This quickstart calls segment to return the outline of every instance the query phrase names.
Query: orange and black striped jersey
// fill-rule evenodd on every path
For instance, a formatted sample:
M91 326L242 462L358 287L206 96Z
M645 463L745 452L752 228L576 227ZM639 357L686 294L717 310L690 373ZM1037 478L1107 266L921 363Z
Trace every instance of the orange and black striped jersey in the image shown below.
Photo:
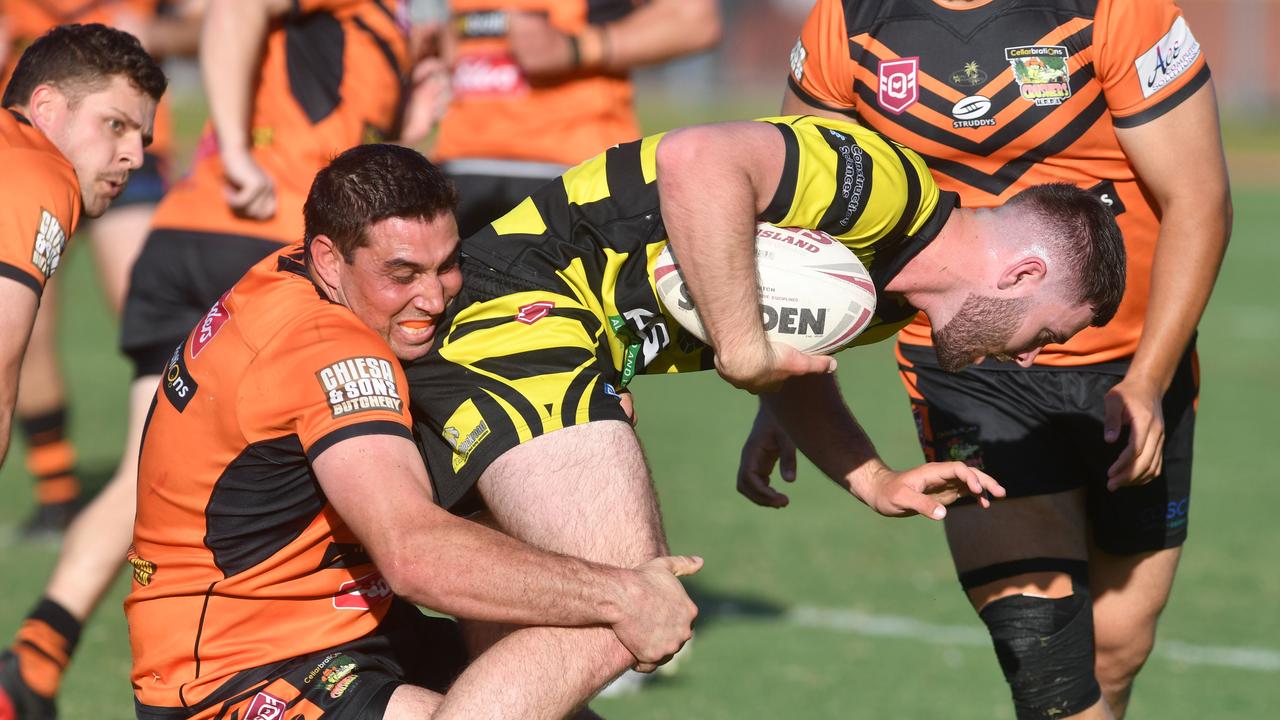
M133 655L132 681L138 703L154 708L195 708L237 672L332 647L372 632L391 605L392 594L365 551L320 489L309 463L338 441L362 435L387 434L411 438L406 382L399 363L386 343L345 307L324 299L305 271L301 244L267 256L213 306L174 353L164 372L145 427L139 465L137 514L130 558L135 582L125 604Z
M1030 185L1063 181L1094 190L1114 211L1125 238L1128 258L1128 289L1116 317L1104 328L1088 328L1064 345L1048 347L1036 360L1037 364L1080 365L1112 361L1133 355L1141 335L1158 226L1158 209L1144 193L1116 137L1115 129L1142 125L1177 106L1207 82L1209 74L1199 45L1173 0L1048 0L1036 3L990 0L959 11L928 1L818 0L791 54L790 88L812 106L843 112L922 154L943 188L957 192L967 207L994 206ZM902 342L928 344L928 323L922 316L899 336Z
M9 42L7 64L0 79L0 89L6 87L21 54L37 38L55 26L74 23L86 24L93 23L128 27L132 24L150 19L160 12L165 0L3 0L0 4L0 13L5 21ZM148 153L166 158L172 147L172 126L167 93L160 101L156 114L152 143L147 148Z
M634 0L451 0L452 25L457 41L450 108L441 123L435 156L440 163L462 159L493 159L542 162L567 166L586 160L604 148L638 138L640 133L633 109L633 89L627 74L585 71L551 82L530 82L512 56L506 38L507 13L518 11L546 14L549 23L564 33L575 34L592 24L602 24L626 16L638 3Z
M154 214L153 228L246 236L292 244L303 237L302 208L314 175L337 153L361 143L388 138L397 123L404 77L408 63L403 5L392 0L298 0L293 11L271 25L263 50L252 107L251 128L252 157L275 182L276 214L263 223L234 215L224 200L224 175L212 126L207 126L197 147L192 172L174 184Z
M81 194L74 168L52 143L24 117L11 110L0 110L0 165L6 169L0 178L0 275L28 286L39 296L48 280L57 269L68 241L75 229L81 213Z

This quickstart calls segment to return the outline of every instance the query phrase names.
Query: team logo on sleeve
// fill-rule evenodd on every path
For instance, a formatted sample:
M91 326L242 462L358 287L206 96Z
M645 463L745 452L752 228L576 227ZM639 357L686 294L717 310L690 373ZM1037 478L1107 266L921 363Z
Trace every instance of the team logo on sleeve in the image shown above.
M1165 86L1187 71L1200 56L1200 45L1191 32L1184 18L1178 17L1168 32L1153 46L1139 57L1135 63L1144 98L1149 98Z
M798 39L790 54L790 67L792 74L797 83L802 80L804 72L804 65L807 58L807 52L803 45L801 40Z
M1010 64L1022 98L1039 106L1049 106L1060 105L1071 96L1071 91L1067 63L1069 56L1066 46L1049 46L1035 45L1005 48L1005 56Z
M353 357L332 364L317 372L316 376L326 396L334 419L356 413L377 410L388 410L398 413L402 411L403 404L392 364L383 358L375 357Z
M191 355L193 359L198 356L218 332L224 323L231 317L225 306L225 302L231 291L227 290L215 303L206 314L199 325L191 340Z
M878 67L879 88L878 93L878 102L881 107L895 114L900 114L919 100L918 77L919 57L908 57L887 61L881 61Z
M31 262L47 279L53 276L59 265L61 257L66 245L66 234L57 218L47 210L42 209L40 222L34 241L34 247Z
M183 345L179 344L172 354L165 368L162 378L162 388L166 397L179 413L183 412L198 390L198 385L186 367L183 355Z

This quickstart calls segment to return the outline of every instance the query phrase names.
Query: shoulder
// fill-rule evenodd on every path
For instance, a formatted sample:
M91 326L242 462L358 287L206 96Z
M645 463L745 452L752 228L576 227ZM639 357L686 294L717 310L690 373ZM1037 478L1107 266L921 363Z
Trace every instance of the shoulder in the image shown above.
M0 175L0 186L6 190L6 198L13 198L15 193L20 197L38 197L42 196L59 199L78 196L79 186L73 167L64 157L51 150L19 145L0 148L0 165L4 170Z

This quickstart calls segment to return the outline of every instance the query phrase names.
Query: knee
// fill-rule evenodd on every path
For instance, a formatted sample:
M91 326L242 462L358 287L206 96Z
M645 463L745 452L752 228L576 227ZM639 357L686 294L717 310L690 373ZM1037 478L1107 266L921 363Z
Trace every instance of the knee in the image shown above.
M1123 628L1109 629L1097 628L1096 671L1099 682L1106 688L1111 689L1128 687L1144 666L1154 647L1154 628L1140 627L1137 623Z
M1062 598L1046 598L1027 595L1012 595L993 601L980 611L980 617L989 629L1001 668L1010 687L1018 720L1027 720L1068 716L1082 712L1098 702L1102 694L1094 669L1094 645L1091 598L1087 587L1073 582L1073 594Z

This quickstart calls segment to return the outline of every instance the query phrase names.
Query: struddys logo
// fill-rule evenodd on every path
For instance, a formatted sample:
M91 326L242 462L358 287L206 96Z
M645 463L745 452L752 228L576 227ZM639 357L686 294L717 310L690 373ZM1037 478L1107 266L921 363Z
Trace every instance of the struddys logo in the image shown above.
M1134 61L1144 98L1148 98L1191 68L1200 55L1200 45L1191 32L1184 18L1178 16L1170 29L1158 42Z
M230 290L219 298L206 314L197 328L191 342L191 355L193 359L198 356L214 337L230 316L225 304L230 292Z
M56 217L47 210L41 209L41 216L33 244L32 263L44 276L46 280L52 277L57 269L66 246L67 239L65 231Z
M394 596L390 587L380 573L376 571L358 578L343 582L333 597L332 602L334 608L340 610L354 610L365 611L369 610L375 605L389 601Z
M1035 45L1005 48L1005 56L1010 64L1022 98L1039 106L1049 106L1060 105L1071 96L1071 91L1067 63L1069 56L1068 49L1064 46Z
M881 61L878 67L878 103L884 109L895 114L900 114L919 100L918 76L919 66L919 57L908 57L887 61Z
M334 419L360 412L379 410L387 410L398 413L402 412L403 402L398 391L396 376L392 364L387 360L377 357L353 357L334 363L317 372L316 376L325 394Z

